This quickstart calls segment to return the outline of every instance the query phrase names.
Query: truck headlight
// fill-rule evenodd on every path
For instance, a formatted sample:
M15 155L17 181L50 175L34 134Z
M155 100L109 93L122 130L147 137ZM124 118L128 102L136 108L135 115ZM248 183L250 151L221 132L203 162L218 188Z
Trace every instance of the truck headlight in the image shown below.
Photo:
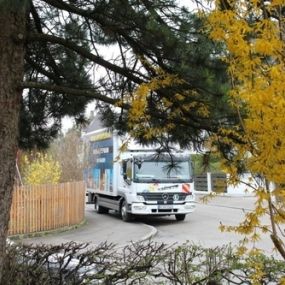
M188 210L192 209L195 209L196 205L194 204L187 204L183 207L186 209L190 209Z
M143 196L139 195L137 195L137 200L140 202L145 202L145 200Z
M193 201L195 199L193 194L189 195L188 194L185 198L186 203L188 201Z
M142 211L142 210L146 210L147 207L145 205L141 204L134 204L133 206L133 210Z

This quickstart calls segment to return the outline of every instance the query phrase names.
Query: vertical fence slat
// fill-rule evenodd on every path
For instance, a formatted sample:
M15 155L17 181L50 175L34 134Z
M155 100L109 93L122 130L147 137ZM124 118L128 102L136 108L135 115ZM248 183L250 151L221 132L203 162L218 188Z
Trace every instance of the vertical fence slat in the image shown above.
M33 188L31 192L31 190L28 191L27 204L28 219L27 224L27 228L29 232L32 232L33 230L33 209L32 198L32 194L34 191L34 190Z
M74 223L73 214L73 210L71 206L72 205L75 203L77 203L79 202L76 202L76 198L73 194L72 192L73 186L76 182L72 182L74 183L68 183L68 189L67 193L69 200L68 198L68 203L66 204L67 208L67 216L69 225L75 224ZM75 206L74 208L76 208Z
M25 203L26 189L23 189L23 191L21 191L21 207L20 209L22 214L21 215L21 233L24 233L25 232L26 224L26 218L25 205L26 207Z
M65 207L65 210L64 217L66 225L69 226L70 224L70 215L69 208L70 192L69 194L70 188L70 183L66 183L64 186L63 192L62 192L66 198L66 203L64 203Z
M47 197L46 196L45 191L45 187L43 186L41 190L41 198L40 202L41 206L39 207L41 207L40 226L40 231L44 230L45 226L44 224L45 222L45 209L46 201L45 201Z
M48 230L80 223L84 219L85 209L85 190L83 182L73 182L67 183L53 185L21 186L15 186L13 196L10 214L9 235L24 234L35 232Z
M54 223L54 218L55 202L55 191L54 193L52 186L51 188L49 184L48 186L48 190L47 190L51 195L49 203L50 203L50 206L52 210L49 214L50 214L49 217L49 229L53 229Z
M41 186L37 192L36 199L36 207L37 217L35 217L36 227L36 231L39 231L39 223L41 219L40 207L39 200L40 202L41 188L42 190Z

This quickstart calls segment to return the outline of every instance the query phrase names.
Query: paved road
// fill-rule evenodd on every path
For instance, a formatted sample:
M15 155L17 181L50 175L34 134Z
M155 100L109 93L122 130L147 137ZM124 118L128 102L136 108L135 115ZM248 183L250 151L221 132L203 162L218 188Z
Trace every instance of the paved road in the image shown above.
M223 233L218 229L221 222L222 223L228 225L237 225L241 220L245 212L246 212L253 208L254 202L255 201L253 197L225 197L216 198L206 204L200 202L199 198L197 198L197 208L195 212L187 216L184 222L180 223L176 223L173 217L166 217L151 219L145 219L144 222L158 229L157 235L154 238L155 241L162 241L168 243L177 243L181 244L188 241L208 247L222 246L221 245L230 243L234 245L238 244L242 237L232 233ZM255 244L256 246L265 250L268 254L272 254L272 243L269 237L264 235L262 236L262 240Z
M87 205L86 210L86 214L87 224L78 229L67 232L45 236L39 238L27 239L24 241L35 243L50 243L57 244L69 241L88 242L94 244L98 244L105 241L118 244L118 246L122 246L131 241L135 242L154 234L153 240L160 242L164 242L170 244L176 243L181 244L188 240L208 247L217 246L230 243L237 244L240 237L231 233L221 233L218 229L220 222L230 225L235 225L240 221L244 213L253 207L254 198L250 197L218 197L206 204L201 203L198 198L197 210L193 213L187 216L184 222L177 222L173 216L163 217L140 218L136 222L130 223L123 222L117 214L113 213L106 215L99 215L94 212L93 205ZM264 249L268 254L272 254L272 244L269 237L264 236L262 240L257 244L258 247Z
M53 233L41 237L31 238L27 238L22 241L37 244L41 243L52 244L59 244L74 241L80 243L89 243L92 245L97 245L106 241L109 243L113 243L119 246L123 246L131 242L135 242L147 239L156 234L156 229L153 227L139 221L136 221L132 223L126 223L122 221L118 214L114 213L102 215L96 214L94 210L94 205L86 205L86 212L85 216L86 220L86 224L76 229L59 233Z

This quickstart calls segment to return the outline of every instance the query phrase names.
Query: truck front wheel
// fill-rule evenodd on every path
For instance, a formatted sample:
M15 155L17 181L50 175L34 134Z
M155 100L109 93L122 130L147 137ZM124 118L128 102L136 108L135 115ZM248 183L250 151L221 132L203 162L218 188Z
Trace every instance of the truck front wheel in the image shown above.
M125 200L122 202L121 209L121 216L123 221L128 222L132 221L133 217L131 213L127 212L127 204Z
M177 221L184 221L186 216L186 214L176 214L175 217Z
M95 206L95 211L99 214L104 214L108 213L109 209L108 211L108 208L103 207L99 205L98 200L98 198L95 198L95 202L94 200Z

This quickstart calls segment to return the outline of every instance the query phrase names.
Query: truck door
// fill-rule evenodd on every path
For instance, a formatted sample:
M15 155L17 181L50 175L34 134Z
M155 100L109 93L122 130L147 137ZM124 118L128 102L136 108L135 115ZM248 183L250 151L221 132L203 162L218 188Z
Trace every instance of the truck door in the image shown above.
M122 166L123 172L123 178L127 184L131 184L132 180L132 161L130 160L124 160L123 163L123 168Z
M119 180L122 182L119 186L119 191L125 192L123 193L125 194L130 193L132 181L133 171L132 161L129 158L128 160L124 160L122 161L121 170L121 176Z

